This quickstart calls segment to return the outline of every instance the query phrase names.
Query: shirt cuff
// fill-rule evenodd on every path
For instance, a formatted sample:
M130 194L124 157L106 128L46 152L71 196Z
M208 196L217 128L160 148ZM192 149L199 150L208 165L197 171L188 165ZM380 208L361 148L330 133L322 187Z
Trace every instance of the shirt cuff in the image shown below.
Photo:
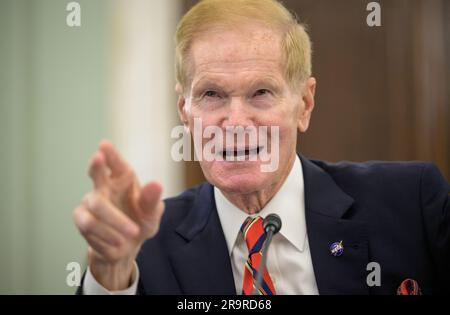
M135 261L134 263L134 270L132 274L132 283L130 287L126 289L118 291L112 291L108 290L101 285L97 281L92 274L90 270L89 266L88 266L83 284L83 294L86 295L136 295L137 291L138 282L139 276L139 269Z

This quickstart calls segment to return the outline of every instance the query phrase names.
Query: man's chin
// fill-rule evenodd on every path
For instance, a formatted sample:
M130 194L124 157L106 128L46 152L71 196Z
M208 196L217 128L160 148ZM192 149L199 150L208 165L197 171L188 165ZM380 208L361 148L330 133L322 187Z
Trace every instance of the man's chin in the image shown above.
M268 179L266 177L268 173L262 173L260 170L260 162L239 162L235 163L225 162L219 162L215 161L208 169L209 176L206 176L210 183L214 185L223 191L230 193L243 194L247 194L262 190L264 187L264 182ZM205 175L207 175L205 171Z
M262 190L263 186L262 180L257 177L258 176L253 176L249 174L243 174L231 176L225 179L220 179L216 181L216 186L222 191L226 192L230 194L248 194L256 192Z

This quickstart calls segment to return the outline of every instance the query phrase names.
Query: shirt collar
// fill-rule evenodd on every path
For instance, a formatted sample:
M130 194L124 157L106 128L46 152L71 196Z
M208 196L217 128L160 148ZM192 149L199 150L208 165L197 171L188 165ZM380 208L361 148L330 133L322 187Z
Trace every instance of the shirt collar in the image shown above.
M271 213L279 215L282 221L282 226L280 233L301 252L304 250L306 237L306 229L303 172L301 162L297 155L293 166L288 176L280 189L261 211L257 214L264 218ZM230 255L236 242L237 237L239 234L241 225L249 215L232 204L222 193L217 187L214 187L214 193L217 210L225 237Z

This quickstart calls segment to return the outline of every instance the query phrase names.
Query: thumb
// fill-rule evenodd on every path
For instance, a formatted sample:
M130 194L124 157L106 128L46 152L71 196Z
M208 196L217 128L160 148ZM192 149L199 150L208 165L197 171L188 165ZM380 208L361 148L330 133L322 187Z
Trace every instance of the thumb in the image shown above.
M141 213L145 218L152 219L159 219L158 216L161 213L158 213L161 207L160 203L162 203L161 199L162 191L162 186L157 182L151 182L144 185L141 189L140 194L138 199L138 203Z

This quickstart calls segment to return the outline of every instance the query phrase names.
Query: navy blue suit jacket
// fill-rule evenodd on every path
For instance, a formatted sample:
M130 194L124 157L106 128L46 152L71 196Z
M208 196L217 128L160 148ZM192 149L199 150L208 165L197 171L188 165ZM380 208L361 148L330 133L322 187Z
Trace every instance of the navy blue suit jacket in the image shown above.
M418 162L402 162L330 163L309 160L301 156L304 177L305 197L305 213L310 248L315 276L320 294L395 294L402 281L408 278L416 280L424 294L437 294L450 293L450 186L433 164ZM186 191L177 197L166 200L166 208L158 235L145 242L137 258L140 274L138 293L144 294L235 294L236 292L228 250L214 201L213 185L205 183ZM366 280L368 273L367 266L369 262L377 262L381 268L381 286L368 287ZM329 249L330 243L343 240L344 252L340 257L331 256Z

